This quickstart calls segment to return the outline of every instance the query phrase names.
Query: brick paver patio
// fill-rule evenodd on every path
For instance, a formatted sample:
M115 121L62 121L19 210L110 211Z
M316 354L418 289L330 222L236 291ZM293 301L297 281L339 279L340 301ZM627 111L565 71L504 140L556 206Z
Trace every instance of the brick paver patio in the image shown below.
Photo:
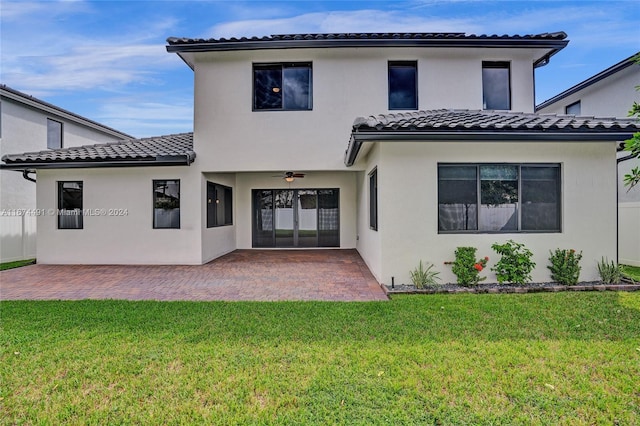
M262 301L291 300L360 301L387 300L386 296L356 250L237 250L207 264L194 266L136 265L33 265L0 272L0 300L34 300L56 299L68 300L95 299L160 300L223 300L227 301L244 300Z

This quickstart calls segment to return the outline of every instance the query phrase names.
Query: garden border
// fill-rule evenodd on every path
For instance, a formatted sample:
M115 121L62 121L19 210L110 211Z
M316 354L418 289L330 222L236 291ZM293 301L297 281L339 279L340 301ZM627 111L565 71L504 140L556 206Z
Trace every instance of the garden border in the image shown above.
M383 291L389 296L400 294L459 294L463 293L478 294L497 294L512 293L519 294L549 292L580 291L640 291L640 283L629 281L628 283L614 284L604 284L601 282L585 282L574 285L561 285L557 283L549 283L535 284L527 286L515 286L506 284L480 284L468 287L461 286L456 284L447 284L420 289L415 288L415 286L405 284L390 286L385 284L381 284Z

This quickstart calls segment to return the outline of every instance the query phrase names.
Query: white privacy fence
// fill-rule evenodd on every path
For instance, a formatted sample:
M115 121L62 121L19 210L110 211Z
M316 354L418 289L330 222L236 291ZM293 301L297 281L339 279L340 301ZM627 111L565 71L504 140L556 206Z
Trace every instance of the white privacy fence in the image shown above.
M37 217L33 215L29 215L25 213L20 215L0 216L0 262L9 262L19 260L36 258L36 223Z
M619 223L618 239L619 253L618 252L619 263L635 266L640 266L640 202L629 202L627 203L620 203L618 211Z

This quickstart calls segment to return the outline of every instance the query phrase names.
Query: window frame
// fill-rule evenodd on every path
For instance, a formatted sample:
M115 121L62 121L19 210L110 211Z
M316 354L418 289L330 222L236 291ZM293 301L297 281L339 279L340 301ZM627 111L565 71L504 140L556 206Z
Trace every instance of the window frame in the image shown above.
M419 104L418 77L418 62L415 60L390 60L387 67L388 87L388 110L404 110L408 111L413 110L419 110ZM392 97L391 78L391 71L393 67L402 68L412 68L414 71L414 91L415 105L409 108L392 106L391 101Z
M63 138L64 132L64 123L60 121L49 118L47 118L47 149L58 149L63 148L64 144ZM55 141L50 137L55 133L57 137ZM53 144L52 142L56 142L56 145L60 144L58 146L52 146ZM56 128L53 128L53 126L55 122Z
M152 219L153 229L181 229L181 184L180 179L152 179ZM176 226L159 226L156 220L156 216L155 212L157 208L156 205L157 201L156 196L156 183L160 182L176 182L177 186L178 202L178 207L174 207L171 209L178 209L178 222Z
M57 181L57 229L62 230L73 229L77 229L81 230L84 229L83 212L84 194L84 190L83 181L72 180L74 181ZM60 212L67 211L72 211L76 209L65 208L63 204L64 204L63 192L64 188L64 184L70 184L68 183L78 184L81 196L80 199L80 203L79 226L70 227L63 224L61 219L66 215Z
M209 181L207 181L207 193L206 197L207 201L206 203L207 207L206 216L206 228L213 228L225 226L233 226L233 188L225 185L219 184ZM220 190L222 193L222 198L217 198L216 201L220 200L223 205L224 216L222 223L218 223L219 219L217 209L210 207L213 203L209 196L210 192L209 193L211 187L216 195ZM214 220L215 224L210 222L210 211L213 212ZM219 202L214 204L220 204Z
M508 234L512 233L519 234L536 234L551 233L555 234L563 232L563 184L562 163L459 163L437 163L437 199L436 206L437 210L438 234ZM517 184L518 192L518 199L516 203L517 217L517 229L505 230L480 230L480 225L482 190L482 181L480 175L480 170L481 166L517 166L518 170ZM476 202L475 222L477 229L461 230L444 230L440 229L440 170L442 166L447 167L447 166L476 167L476 176L475 180L477 201ZM523 199L522 188L523 184L522 171L523 168L536 168L534 167L547 168L553 168L557 170L555 186L557 197L557 219L558 228L541 230L522 228Z
M573 115L580 116L581 113L581 100L577 100L577 101L572 103L565 106L565 111L564 111L566 115ZM576 106L578 107L580 111L576 112L578 113L570 112L569 113L569 109Z
M377 166L368 174L369 182L369 227L371 230L378 231L378 227L379 223L378 218L378 185Z
M313 63L310 61L285 61L283 62L268 62L264 63L260 62L256 62L252 63L252 111L256 112L267 111L313 111ZM284 108L284 100L282 101L283 106L279 108L258 108L256 105L256 69L262 69L275 68L279 67L281 71L281 78L282 86L284 86L284 68L299 68L308 67L309 71L309 79L308 108ZM284 98L284 87L279 89L283 92L282 97Z
M483 110L511 111L513 107L512 94L512 83L511 62L507 61L482 61L482 105ZM504 109L488 108L485 101L485 91L484 70L486 69L507 69L507 75L508 97L507 101L508 103L508 108Z

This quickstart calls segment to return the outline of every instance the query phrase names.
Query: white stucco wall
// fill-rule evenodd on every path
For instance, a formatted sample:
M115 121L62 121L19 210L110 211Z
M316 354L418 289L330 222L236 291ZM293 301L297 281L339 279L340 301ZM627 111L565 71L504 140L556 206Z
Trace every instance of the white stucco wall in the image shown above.
M47 119L50 118L63 123L63 147L112 142L121 139L115 136L78 123L56 114L33 107L3 96L0 105L1 121L0 157L6 154L40 151L47 149ZM0 174L0 207L8 216L0 216L0 261L5 262L36 257L36 217L27 212L22 218L13 214L18 210L36 209L36 184L24 179L21 172L2 170Z
M378 165L379 209L379 236L382 253L379 267L376 252L360 251L378 279L388 284L394 276L396 284L410 283L410 270L414 269L420 260L431 262L441 274L443 282L455 282L456 278L444 261L453 261L456 246L477 246L479 257L490 256L489 268L495 264L497 254L489 247L494 243L511 239L525 244L533 253L537 266L533 274L533 281L551 281L547 268L549 251L558 248L575 249L583 252L581 280L598 280L596 262L603 256L614 260L616 256L616 225L615 192L616 184L614 143L562 143L407 142L380 142L380 158L372 157L367 165ZM560 163L562 178L562 233L461 234L438 234L437 165L445 162L478 163ZM495 273L485 268L487 282L496 282ZM360 226L361 237L367 230ZM612 162L603 161L608 156Z
M49 213L38 217L38 262L48 264L202 264L202 213L200 207L202 203L202 176L194 167L167 167L43 170L38 171L38 208L44 210L57 209L57 181L70 181L79 180L83 182L83 209L103 209L108 213L95 216L84 216L84 228L80 230L74 229L57 229L57 217ZM180 229L153 229L153 179L180 179ZM126 214L111 216L108 211L126 209Z
M482 109L482 60L511 61L512 110L530 112L534 109L533 70L534 51L515 49L481 49L393 48L386 49L347 48L343 49L302 49L198 53L195 65L195 90L194 145L203 171L283 171L344 170L343 155L355 117L388 113L388 60L416 60L418 64L418 87L419 109L455 108ZM288 61L312 61L313 77L313 111L252 111L252 63L283 62Z
M200 203L202 222L202 258L203 264L207 262L230 252L236 249L237 215L237 194L236 175L229 173L205 173L202 177L202 186L200 198ZM207 228L207 197L207 182L223 185L232 188L232 198L233 224Z

